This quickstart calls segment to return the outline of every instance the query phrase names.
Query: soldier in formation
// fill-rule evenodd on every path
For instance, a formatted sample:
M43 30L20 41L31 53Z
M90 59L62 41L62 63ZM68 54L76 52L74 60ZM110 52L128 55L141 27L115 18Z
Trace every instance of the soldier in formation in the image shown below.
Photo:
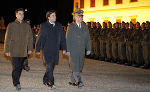
M107 61L116 63L123 64L131 66L135 66L137 67L144 66L146 69L150 67L150 27L150 23L149 21L143 22L141 25L138 21L135 25L131 21L130 23L126 22L119 23L117 22L113 24L109 21L108 23L103 22L103 24L102 28L100 23L92 22L88 22L88 26L90 35L91 45L91 51L90 58L94 59L98 59L103 61Z

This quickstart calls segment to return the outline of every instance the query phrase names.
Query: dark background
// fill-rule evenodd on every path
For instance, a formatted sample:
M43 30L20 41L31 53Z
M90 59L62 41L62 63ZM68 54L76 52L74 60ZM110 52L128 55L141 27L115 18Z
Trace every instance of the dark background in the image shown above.
M4 3L4 7L1 7L0 10L0 16L3 16L5 21L5 26L7 26L9 22L10 22L14 21L16 17L15 18L15 13L14 13L17 8L23 8L28 10L25 13L25 18L23 19L30 19L31 21L31 26L40 24L41 23L45 21L46 21L45 15L48 10L56 10L57 21L59 21L64 26L66 26L68 22L72 22L73 18L72 14L73 10L73 0L46 0L48 1L44 0L37 0L39 1L32 0L34 1L30 0L31 1L25 0L21 0L19 1L14 0L10 1L6 2L8 1L6 1L0 4L3 5ZM10 4L9 7L17 7L15 8L8 8L8 5L6 4ZM39 8L41 7L48 7L46 8ZM26 8L28 7L33 7L31 8Z

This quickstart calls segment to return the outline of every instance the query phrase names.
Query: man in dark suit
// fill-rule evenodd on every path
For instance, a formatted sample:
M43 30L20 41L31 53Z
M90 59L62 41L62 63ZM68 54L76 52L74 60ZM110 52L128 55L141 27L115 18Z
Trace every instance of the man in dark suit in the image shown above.
M56 88L56 86L54 84L54 79L53 72L55 64L59 59L59 49L61 48L63 50L63 54L67 53L66 52L66 43L65 34L61 24L57 22L56 21L56 11L52 10L51 10L46 13L46 15L47 21L43 23L40 25L40 29L38 37L36 43L36 54L39 55L40 55L40 47L42 50L43 58L46 66L46 70L45 74L43 78L43 82L45 86L46 85L52 88Z

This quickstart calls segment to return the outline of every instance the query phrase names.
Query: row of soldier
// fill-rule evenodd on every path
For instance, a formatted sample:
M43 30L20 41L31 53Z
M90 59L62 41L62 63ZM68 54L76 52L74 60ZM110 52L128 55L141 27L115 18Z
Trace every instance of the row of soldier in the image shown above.
M117 22L112 25L113 24L111 22L108 22L108 26L104 21L102 27L101 24L97 22L98 23L92 22L87 22L88 28L89 26L89 30L91 41L92 51L90 57L91 58L98 59L100 60L113 62L123 64L132 65L137 67L144 66L146 69L150 67L150 23L149 21L145 21L147 22L143 22L140 26L140 23L138 22L135 24L131 23L133 22L127 23L124 22L120 23Z

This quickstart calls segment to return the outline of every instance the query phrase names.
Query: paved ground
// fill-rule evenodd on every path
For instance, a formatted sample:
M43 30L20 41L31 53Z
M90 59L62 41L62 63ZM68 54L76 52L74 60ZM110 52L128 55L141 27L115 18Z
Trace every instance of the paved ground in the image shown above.
M45 68L42 63L42 60L37 58L33 55L29 60L29 64L31 68L30 72L23 71L22 74L20 81L21 81L22 91L20 92L150 92L150 70L147 70L139 68L134 68L136 67L122 65L111 63L100 61L88 59L85 59L85 62L82 75L85 86L81 89L79 89L76 87L72 87L68 85L69 79L69 74L70 72L68 62L68 58L64 56L63 57L60 51L60 58L59 63L55 68L54 72L55 80L55 84L57 85L57 89L53 90L49 89L51 88L45 87L42 83L42 78L44 74L45 70ZM12 68L10 60L5 57L4 56L2 52L3 52L3 46L1 43L0 48L0 92L16 92L15 89L12 84L11 76L11 72Z

